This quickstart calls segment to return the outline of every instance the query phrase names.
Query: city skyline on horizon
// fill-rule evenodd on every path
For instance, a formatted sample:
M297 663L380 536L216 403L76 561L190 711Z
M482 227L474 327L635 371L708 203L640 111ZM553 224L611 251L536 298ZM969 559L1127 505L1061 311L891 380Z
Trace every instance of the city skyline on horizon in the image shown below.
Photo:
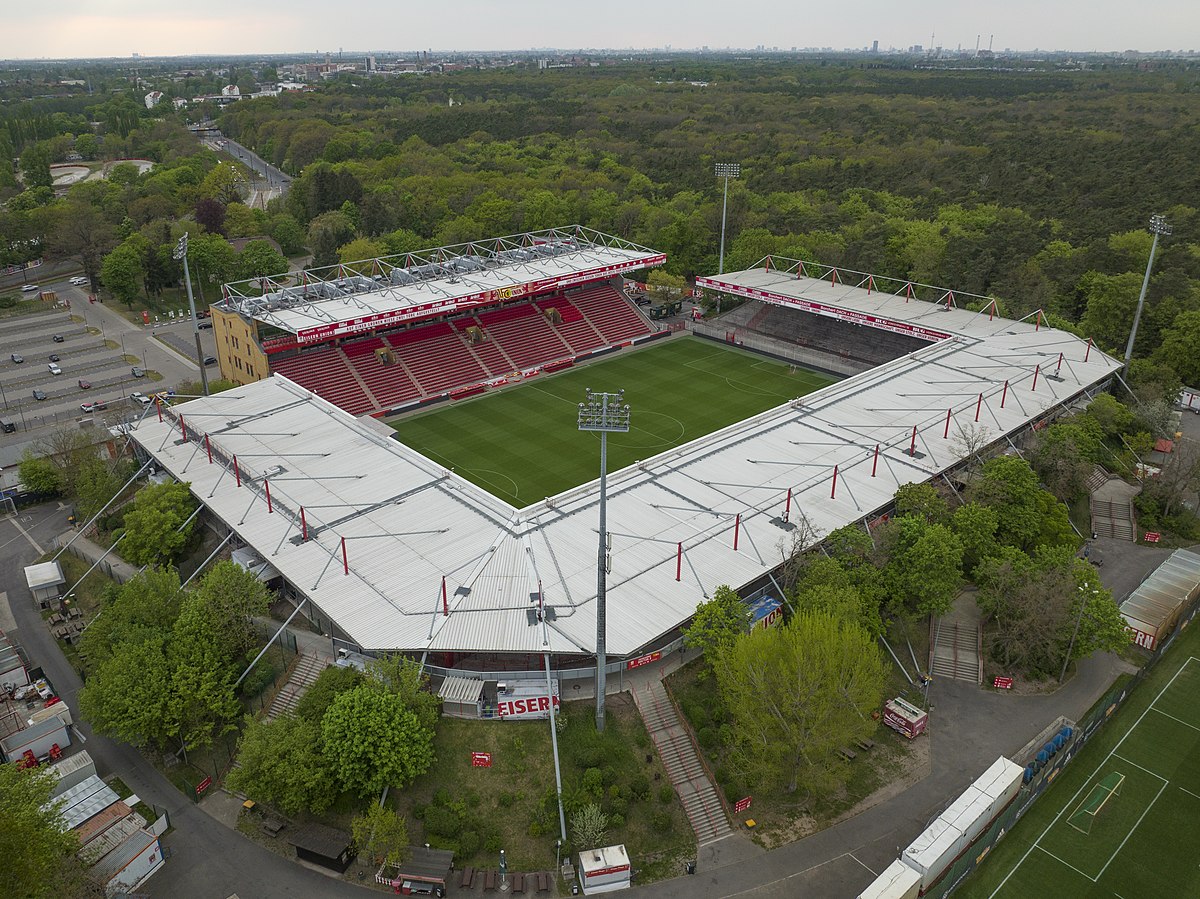
M202 13L165 7L147 10L128 0L94 0L83 13L65 14L52 10L27 10L13 15L0 55L14 61L268 55L335 53L362 42L362 34L397 35L389 49L353 48L354 54L407 52L399 44L446 53L618 52L695 51L723 52L828 48L833 52L862 51L878 41L880 51L942 47L948 53L993 47L995 51L1101 53L1177 53L1200 49L1200 7L1184 0L1164 0L1151 14L1130 20L1127 5L1111 0L1095 0L1082 20L1076 3L1016 1L999 14L992 4L930 0L902 9L881 0L858 2L853 10L820 8L798 11L783 19L776 4L755 0L740 5L736 19L725 21L724 8L709 0L693 2L684 21L675 9L615 0L593 15L542 0L515 0L502 8L479 0L461 0L451 27L437 9L400 10L379 0L364 0L335 22L326 22L328 8L315 0L268 0L249 11L231 0L212 0ZM574 38L586 33L592 46L582 47Z

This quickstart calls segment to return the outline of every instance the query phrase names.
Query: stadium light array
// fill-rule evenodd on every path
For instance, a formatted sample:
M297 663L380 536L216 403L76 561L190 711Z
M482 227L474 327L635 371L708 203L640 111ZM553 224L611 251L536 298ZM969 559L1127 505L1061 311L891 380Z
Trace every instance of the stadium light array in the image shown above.
M1150 217L1149 229L1153 235L1153 239L1146 270L1138 301L1134 318L1125 353L1122 374L1127 376L1139 323L1149 282L1159 236L1169 236L1173 231L1162 215L1155 214Z
M718 274L723 274L723 264L727 207L728 185L730 178L740 178L740 163L716 163L714 169L716 176L724 179L724 187L722 217Z
M583 431L598 432L600 436L599 541L597 564L597 607L596 728L601 733L605 726L606 607L606 576L609 565L611 545L606 528L607 433L612 432L624 433L630 431L630 407L625 403L623 389L616 393L594 392L586 388L586 400L578 405L578 430Z
M204 396L209 396L207 375L201 343L198 320L190 279L187 256L188 244L188 233L184 232L173 252L173 259L183 262L186 289L193 329L197 357L197 364L200 371Z

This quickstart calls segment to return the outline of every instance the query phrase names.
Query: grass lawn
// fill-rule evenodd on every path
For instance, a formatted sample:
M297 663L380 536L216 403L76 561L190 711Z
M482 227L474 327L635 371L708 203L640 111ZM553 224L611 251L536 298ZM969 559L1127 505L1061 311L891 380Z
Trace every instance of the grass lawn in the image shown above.
M1200 896L1200 873L1195 862L1200 852L1200 830L1195 825L1200 809L1200 628L1191 627L1180 634L1174 647L1106 725L1097 732L1011 832L989 853L987 862L954 895L978 899L1048 895L1079 897ZM1120 792L1110 796L1095 815L1075 814L1102 782L1116 774L1124 777Z
M555 841L560 837L549 722L470 721L445 717L439 722L436 743L437 760L432 770L405 790L392 793L397 809L408 816L411 842L455 850L457 866L498 867L498 849L505 848L510 872L555 871ZM641 882L680 874L683 860L694 856L695 839L630 697L622 694L609 698L606 733L595 733L591 702L564 703L566 726L558 736L569 841L571 809L580 804L598 802L614 820L604 844L625 843ZM492 753L492 768L477 768L471 765L472 751ZM568 859L568 846L563 847L563 861Z
M834 383L834 378L697 338L683 336L547 377L542 375L520 386L393 422L399 440L519 508L599 477L598 435L577 431L577 408L588 388L611 393L624 388L633 423L628 434L611 434L608 439L608 468L612 472Z

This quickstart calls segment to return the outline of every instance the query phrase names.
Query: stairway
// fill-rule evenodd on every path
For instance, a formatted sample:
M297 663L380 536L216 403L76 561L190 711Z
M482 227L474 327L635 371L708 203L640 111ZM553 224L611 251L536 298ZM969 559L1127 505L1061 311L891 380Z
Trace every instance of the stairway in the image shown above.
M282 714L294 713L301 697L308 688L329 664L328 659L301 653L290 677L276 696L266 714L266 720L272 720Z
M689 821L696 835L700 847L734 835L714 785L708 778L689 733L680 721L661 681L652 680L646 689L633 691L634 699L674 788L679 796Z
M978 622L960 614L955 610L947 616L933 621L932 628L933 635L930 654L930 674L935 677L944 677L969 681L978 684L982 682L982 667L980 650L981 630Z
M1097 499L1094 495L1091 501L1091 516L1093 533L1100 537L1109 537L1121 540L1133 541L1136 535L1135 516L1132 502L1118 500L1114 501Z

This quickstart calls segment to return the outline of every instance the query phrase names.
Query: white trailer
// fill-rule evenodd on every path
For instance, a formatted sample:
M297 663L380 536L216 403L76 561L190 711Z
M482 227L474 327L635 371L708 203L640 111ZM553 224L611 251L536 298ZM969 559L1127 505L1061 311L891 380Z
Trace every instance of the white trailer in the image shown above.
M864 891L859 894L858 899L918 899L921 887L921 874L897 859L875 879Z
M52 793L52 798L59 796L72 787L97 774L96 767L93 759L87 751L83 750L65 758L54 764L50 765L48 770L58 777L58 782Z
M609 847L580 851L579 856L579 878L584 895L590 895L630 888L631 868L624 844Z

